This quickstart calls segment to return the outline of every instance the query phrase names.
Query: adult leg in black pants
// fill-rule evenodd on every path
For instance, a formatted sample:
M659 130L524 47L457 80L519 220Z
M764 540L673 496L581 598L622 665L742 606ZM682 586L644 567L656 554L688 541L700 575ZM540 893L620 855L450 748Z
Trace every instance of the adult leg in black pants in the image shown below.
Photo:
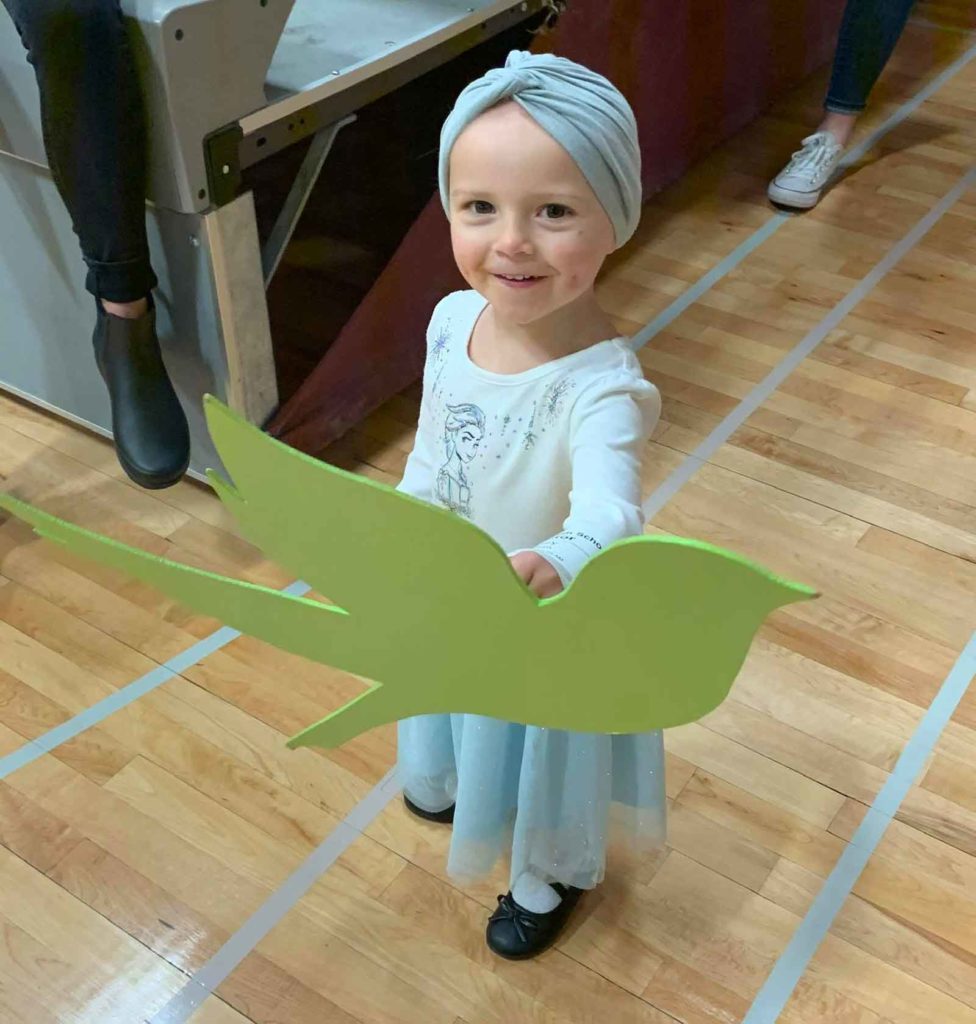
M96 301L95 356L111 397L113 430L119 461L130 477L144 487L157 488L172 485L185 474L189 458L188 424L161 359L151 293L157 282L150 264L145 225L146 143L144 108L119 0L0 0L13 18L36 73L40 94L45 147L54 181L71 217L88 270L86 286Z
M768 192L770 199L782 205L802 209L815 206L841 158L855 126L858 115L865 109L869 95L892 53L905 27L915 0L847 0L835 54L832 76L825 103L825 116L816 132L804 140L788 165L770 184Z

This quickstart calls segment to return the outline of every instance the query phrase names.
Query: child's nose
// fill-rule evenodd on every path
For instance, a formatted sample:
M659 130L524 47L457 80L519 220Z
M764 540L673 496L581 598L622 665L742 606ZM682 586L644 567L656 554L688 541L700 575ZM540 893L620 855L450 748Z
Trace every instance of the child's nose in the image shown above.
M496 241L496 248L502 255L524 255L533 253L533 245L529 226L520 219L512 218L505 221L501 228L501 232Z

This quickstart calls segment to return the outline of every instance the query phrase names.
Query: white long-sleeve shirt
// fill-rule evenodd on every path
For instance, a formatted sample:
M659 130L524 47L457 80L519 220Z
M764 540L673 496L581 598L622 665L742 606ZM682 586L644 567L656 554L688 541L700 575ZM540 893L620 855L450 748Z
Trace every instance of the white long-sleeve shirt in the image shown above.
M483 529L509 554L532 548L552 564L566 587L590 558L617 540L642 533L640 466L641 450L661 414L658 390L643 378L639 361L621 337L601 342L581 351L518 374L499 374L479 368L468 356L469 340L487 301L475 290L450 294L436 306L429 326L422 401L416 440L398 489L419 499L451 509Z

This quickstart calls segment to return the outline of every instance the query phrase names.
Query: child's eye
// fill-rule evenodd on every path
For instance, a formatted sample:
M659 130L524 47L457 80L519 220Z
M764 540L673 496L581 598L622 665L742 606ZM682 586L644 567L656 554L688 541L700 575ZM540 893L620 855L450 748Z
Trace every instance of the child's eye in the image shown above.
M562 219L572 212L568 207L562 204L554 203L549 203L543 209L547 219Z
M494 212L494 207L488 201L480 200L475 200L468 203L468 209L479 215L487 215Z

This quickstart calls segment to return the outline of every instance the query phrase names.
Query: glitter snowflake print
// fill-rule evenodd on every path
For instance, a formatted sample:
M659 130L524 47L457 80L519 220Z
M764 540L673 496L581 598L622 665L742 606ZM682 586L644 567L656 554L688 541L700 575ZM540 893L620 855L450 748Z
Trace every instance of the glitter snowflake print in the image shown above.
M542 410L546 423L551 425L561 412L564 406L567 396L577 386L574 378L561 378L550 385L542 396Z

